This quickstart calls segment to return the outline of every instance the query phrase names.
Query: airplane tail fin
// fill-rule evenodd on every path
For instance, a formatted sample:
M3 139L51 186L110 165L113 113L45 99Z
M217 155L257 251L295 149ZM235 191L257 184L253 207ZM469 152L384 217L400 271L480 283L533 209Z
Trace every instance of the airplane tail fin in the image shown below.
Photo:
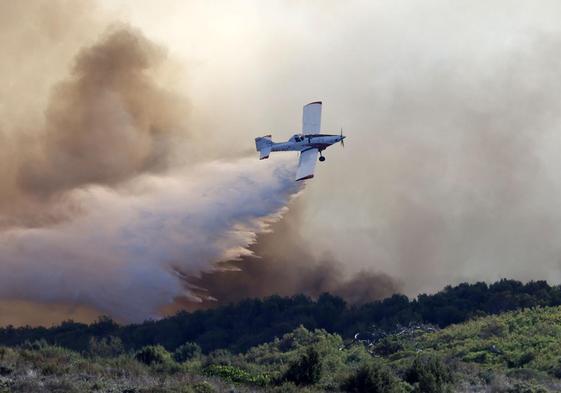
M273 144L272 140L271 135L267 135L267 136L255 138L256 148L256 149L260 154L260 159L267 159L269 156Z

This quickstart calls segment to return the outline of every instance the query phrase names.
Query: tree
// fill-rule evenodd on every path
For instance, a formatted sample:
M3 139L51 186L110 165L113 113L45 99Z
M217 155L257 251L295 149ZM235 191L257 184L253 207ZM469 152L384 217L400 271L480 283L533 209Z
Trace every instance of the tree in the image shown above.
M173 355L174 358L178 363L182 363L188 361L201 355L201 349L199 345L195 343L191 342L187 342L176 349Z
M390 372L385 368L377 364L372 364L363 366L345 380L341 387L342 391L353 393L391 393L398 392L399 384Z
M424 393L443 393L448 391L448 384L453 382L452 374L449 368L443 364L440 358L430 355L418 356L413 362L410 368L406 371L405 380L415 387L415 392Z
M160 364L165 363L171 361L171 356L167 350L163 347L159 345L153 346L145 346L139 351L135 354L135 359L138 361L147 365Z
M120 354L124 353L125 351L122 341L119 337L108 336L108 337L97 338L92 336L89 341L88 350L89 354L93 356L108 357L118 356Z
M296 361L291 364L285 374L284 373L283 381L293 382L295 384L299 386L306 385L312 385L316 383L321 379L322 367L318 352L313 348L308 348L308 350Z

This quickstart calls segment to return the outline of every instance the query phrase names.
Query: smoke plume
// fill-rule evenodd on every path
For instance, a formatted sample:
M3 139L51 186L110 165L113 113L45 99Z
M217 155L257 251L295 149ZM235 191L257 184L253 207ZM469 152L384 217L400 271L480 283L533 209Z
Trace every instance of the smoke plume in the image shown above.
M113 185L140 174L165 169L170 148L174 138L188 134L186 122L188 107L187 102L177 94L167 90L158 84L158 68L165 59L165 51L148 40L138 31L129 27L115 26L103 35L98 43L79 52L69 78L54 87L46 111L45 125L37 142L38 156L27 158L20 175L20 180L24 190L37 194L49 194L92 184Z
M315 247L313 243L303 242L300 230L302 226L301 217L301 203L299 199L292 202L282 220L272 224L270 231L258 235L256 243L250 247L252 254L244 256L239 261L230 261L219 264L215 271L203 273L198 279L191 278L189 281L200 298L204 300L203 304L180 303L189 308L211 307L238 301L247 298L264 297L276 294L287 296L301 293L316 298L323 293L327 292L340 296L353 305L384 298L400 291L402 286L394 279L386 274L369 269L350 275L342 267L342 262L336 260L331 256L315 257L311 251Z
M144 173L161 172L167 168L171 155L170 147L188 139L191 135L187 127L188 101L165 81L167 57L163 48L151 42L138 30L123 24L104 24L99 21L102 13L89 1L57 2L32 1L22 5L3 3L0 12L10 18L0 28L8 50L7 63L13 66L3 74L10 74L4 92L9 99L1 110L0 134L2 161L0 196L0 226L37 226L69 216L68 207L59 203L65 192L92 184L113 186ZM12 20L25 17L36 24L13 24ZM26 39L25 45L16 47L13 40ZM29 85L28 79L33 80L42 75L37 84Z
M87 318L96 313L108 314L122 321L138 321L159 315L159 310L181 298L196 300L196 293L183 285L184 276L196 276L213 269L215 264L250 254L248 247L273 222L279 219L299 187L294 181L294 159L278 159L256 165L253 159L203 160L200 153L210 146L189 129L189 103L183 94L174 88L166 50L145 37L140 31L125 24L107 23L102 29L85 17L88 10L95 13L93 4L85 2L71 14L63 2L36 1L22 7L4 3L1 7L15 18L27 13L33 18L40 13L45 20L31 31L17 32L22 26L9 24L0 27L10 35L26 34L39 40L67 18L79 17L84 24L73 24L74 29L94 30L82 44L68 43L76 52L63 51L71 60L52 59L47 68L66 68L69 72L38 91L46 96L29 104L29 116L6 116L2 124L3 154L0 220L0 306L13 323L24 321L54 322L52 315L39 318L32 316L38 307L58 315ZM13 49L33 65L39 58L46 46L33 55L25 47ZM52 43L67 44L55 34ZM27 98L23 82L20 95ZM27 105L24 99L16 104Z

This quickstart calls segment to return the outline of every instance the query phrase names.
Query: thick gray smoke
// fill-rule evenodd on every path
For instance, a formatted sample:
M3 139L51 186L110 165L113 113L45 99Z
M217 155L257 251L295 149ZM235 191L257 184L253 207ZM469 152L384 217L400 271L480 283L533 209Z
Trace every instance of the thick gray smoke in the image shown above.
M305 294L315 298L326 292L340 296L353 305L384 298L400 291L401 287L396 280L383 273L375 271L371 268L350 275L344 271L342 262L328 255L317 258L312 252L313 245L303 241L299 230L302 226L301 213L301 197L289 204L289 210L282 219L271 226L271 231L258 235L256 243L250 247L252 254L244 256L239 261L229 261L218 266L216 271L203 273L198 279L190 278L189 283L204 303L182 302L178 304L190 308L211 307L238 301L246 298L263 297L277 294L287 296L295 294Z
M79 51L69 79L54 86L46 111L45 126L38 138L37 157L27 157L20 175L23 188L34 193L50 193L71 189L91 183L113 185L142 173L165 169L174 138L187 134L187 115L189 107L186 100L158 84L158 68L165 59L165 51L148 40L137 30L124 26L114 26L103 34L99 42Z
M60 208L57 204L67 191L91 184L114 186L143 173L162 171L168 166L172 147L192 137L187 125L189 105L185 98L172 89L165 77L167 58L165 49L147 40L140 31L126 25L101 23L102 13L90 2L81 0L70 5L65 2L30 1L24 5L3 2L0 11L11 19L0 27L7 52L6 63L13 65L2 74L6 81L3 92L8 98L1 110L0 134L2 159L0 198L0 226L37 226L67 216L67 207ZM30 24L14 24L10 21L21 19L30 20ZM28 79L36 79L38 74L42 76L37 84L29 84ZM62 26L68 26L68 31L58 31ZM51 73L60 78L54 80Z
M44 304L45 315L54 308L58 316L67 305L70 316L88 319L100 311L123 321L138 321L159 315L161 309L181 298L196 300L195 294L183 285L183 279L177 272L190 276L212 270L215 264L252 253L248 248L259 234L280 218L292 196L300 190L294 180L295 160L287 157L255 165L254 159L202 160L200 152L210 148L209 144L188 128L190 103L174 87L174 81L167 72L169 61L164 49L150 41L138 30L127 25L115 24L99 27L81 13L97 12L91 3L82 1L72 14L63 2L32 1L26 6L1 4L0 15L8 13L14 18L43 16L45 24L25 26L7 24L0 27L9 36L28 35L40 40L49 34L49 26L63 24L66 18L81 18L83 24L74 25L77 31L93 29L94 33L80 45L72 42L67 54L72 60L50 59L43 47L14 47L13 53L29 61L31 67L44 60L54 69L63 68L69 73L36 92L47 96L32 102L17 101L18 97L28 97L17 70L9 76L22 86L8 106L28 106L29 116L5 116L0 134L6 143L1 146L2 174L0 221L0 308L13 319L1 322L53 322L52 315L39 319L28 315L40 313L36 304Z

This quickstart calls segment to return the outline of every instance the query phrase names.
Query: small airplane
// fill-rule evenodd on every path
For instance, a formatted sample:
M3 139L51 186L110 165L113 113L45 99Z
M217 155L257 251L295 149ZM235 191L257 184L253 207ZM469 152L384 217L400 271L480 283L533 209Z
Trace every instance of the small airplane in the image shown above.
M267 159L271 152L280 151L300 151L298 167L296 177L296 181L313 178L316 161L319 153L319 161L324 162L325 158L322 153L326 148L338 142L344 147L343 140L347 137L343 136L342 129L340 135L324 134L320 134L322 102L318 101L307 104L303 108L303 120L302 133L293 135L287 142L274 143L270 135L255 138L256 149L260 154L260 159Z

